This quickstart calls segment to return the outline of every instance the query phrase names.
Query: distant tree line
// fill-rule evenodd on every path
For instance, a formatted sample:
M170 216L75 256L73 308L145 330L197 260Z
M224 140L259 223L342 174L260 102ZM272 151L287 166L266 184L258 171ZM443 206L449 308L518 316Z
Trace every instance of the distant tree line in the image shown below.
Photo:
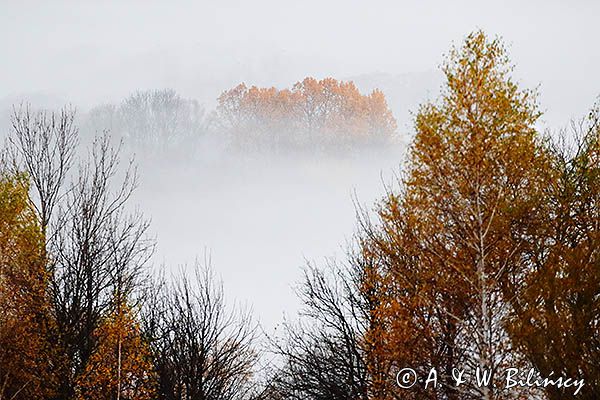
M573 397L576 387L505 386L506 368L535 369L542 377L584 379L576 399L600 399L600 107L554 138L540 134L536 126L540 114L535 92L519 88L511 76L512 67L501 41L474 31L460 47L452 49L443 66L447 84L439 100L423 104L415 116L415 135L402 176L376 205L374 215L359 209L357 237L345 260L319 267L309 263L298 293L304 305L297 319L285 321L279 334L267 336L272 363L261 368L257 332L249 314L226 306L222 288L208 270L197 266L192 274L181 273L173 279L153 276L147 264L155 243L147 237L148 222L141 214L124 211L137 182L133 166L120 166L119 148L113 148L106 134L93 140L87 159L76 156L78 134L72 110L33 112L26 107L14 111L12 134L2 160L0 189L0 399L184 399L188 400L497 399L563 399ZM234 92L246 111L246 95L271 104L295 93L239 87ZM410 366L420 378L411 389L398 386L399 372ZM354 94L353 88L332 82L308 80L306 86L329 85ZM479 386L473 378L478 369L490 372L490 382ZM423 382L433 368L439 384L425 388ZM459 369L471 378L458 387L454 382Z
M292 89L261 88L254 86L248 88L244 83L223 93L218 100L218 104L214 118L218 126L226 132L235 146L243 148L264 147L276 150L295 148L321 149L336 146L347 147L389 143L396 130L396 121L388 107L384 94L378 89L367 95L361 94L353 82L343 82L330 78L319 80L312 78L306 78L293 85Z
M363 96L352 82L343 82L330 78L319 80L307 78L288 89L247 87L244 83L224 92L218 99L217 109L209 113L194 100L183 98L171 89L137 92L129 96L118 105L108 104L95 107L84 116L83 128L88 137L92 137L98 132L108 130L133 150L141 154L162 156L175 154L193 158L207 136L221 141L226 148L252 152L275 153L283 151L320 151L333 149L351 151L361 147L388 144L393 141L396 130L396 122L381 91L377 90Z
M191 157L198 144L199 139L207 133L205 109L195 100L183 98L171 89L139 91L130 95L117 105L109 104L98 106L92 109L84 116L83 127L85 135L89 138L93 138L97 132L107 131L118 140L122 140L124 144L137 153L146 156L164 156L174 153Z

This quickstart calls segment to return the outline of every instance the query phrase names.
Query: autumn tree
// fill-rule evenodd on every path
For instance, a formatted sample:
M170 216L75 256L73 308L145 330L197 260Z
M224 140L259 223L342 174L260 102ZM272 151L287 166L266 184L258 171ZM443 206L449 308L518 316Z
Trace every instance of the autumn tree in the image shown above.
M3 168L0 172L0 371L0 399L44 399L53 395L56 388L51 364L57 360L48 335L52 323L47 293L48 279L45 263L44 239L39 222L28 197L29 183L24 175L13 175Z
M595 399L600 396L600 177L600 111L596 106L587 118L572 124L570 135L563 134L563 140L553 147L553 168L557 175L548 189L544 210L545 222L536 232L536 238L528 249L528 258L532 266L516 280L508 282L506 290L519 295L510 296L512 309L509 331L513 340L543 375L565 376L585 379L585 384L577 398ZM561 399L571 396L572 390L549 387L547 393L549 399Z
M142 334L137 319L131 308L121 300L121 304L117 304L109 314L105 316L93 333L96 346L87 363L83 372L77 377L76 386L77 399L136 400L147 400L154 399L156 381L154 373L148 344Z
M213 122L218 128L228 133L233 145L246 149L255 147L276 150L286 148L314 148L334 146L346 146L388 142L396 129L396 122L381 91L376 90L366 95L361 94L353 82L338 81L332 78L317 80L313 78L306 78L289 89L248 87L243 83L230 90L224 92L218 99L218 104Z
M430 368L437 368L441 384L436 389L405 391L401 395L437 399L479 398L486 399L514 398L520 394L504 390L498 372L503 368L524 362L510 340L505 327L510 310L504 284L528 268L525 255L532 229L544 218L538 212L544 200L544 190L551 178L551 164L534 125L540 115L532 92L519 89L510 76L511 67L502 44L498 39L488 40L481 31L469 34L462 47L451 50L445 65L446 87L439 102L424 104L415 118L416 135L412 145L406 177L402 180L400 193L390 193L379 206L379 226L364 233L363 249L368 257L377 256L381 261L376 271L379 277L381 295L386 299L380 311L388 319L387 328L379 332L368 332L366 336L384 342L386 346L373 348L377 360L385 360L385 351L390 355L387 362L399 368L415 365L425 377ZM490 385L466 384L459 388L454 388L451 372L454 368L464 369L473 377L477 369L491 372ZM389 386L382 398L389 398L399 391Z

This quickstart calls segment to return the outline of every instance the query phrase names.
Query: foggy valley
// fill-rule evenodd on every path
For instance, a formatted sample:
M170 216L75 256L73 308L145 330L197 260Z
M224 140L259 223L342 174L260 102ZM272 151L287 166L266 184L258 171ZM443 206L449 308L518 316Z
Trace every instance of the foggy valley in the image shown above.
M189 313L221 309L220 282L224 307L241 313L222 321L233 342L239 339L243 380L222 390L230 394L205 398L210 400L281 400L295 390L297 376L332 382L327 362L340 363L352 382L297 399L390 399L392 391L369 373L382 357L404 357L403 348L424 348L430 344L384 336L403 324L388 323L383 329L368 318L379 315L372 308L371 292L410 297L381 310L410 309L415 301L414 335L446 349L434 330L444 325L436 311L439 296L467 303L479 297L469 291L476 285L450 286L430 259L463 255L436 244L448 239L448 248L472 237L454 232L454 208L470 203L456 198L480 184L480 170L492 177L482 193L504 183L517 193L511 199L530 203L510 210L529 231L511 220L500 228L510 230L510 238L548 233L518 212L551 193L534 191L560 174L548 178L546 159L538 154L551 154L557 165L573 165L595 129L600 95L599 2L139 2L0 1L0 137L4 172L29 183L34 228L39 230L70 374L58 391L62 395L30 398L87 399L81 377L98 379L85 367L94 347L84 339L98 329L104 309L121 311L121 302L142 315L139 331L156 333L153 329L177 324L187 304ZM88 333L80 333L84 318L71 321L69 311L84 309L75 298L83 281L68 279L88 267L90 280L98 279L98 299L88 298ZM477 137L461 136L472 119L494 125L488 145L494 161L468 146L478 146ZM367 280L380 269L407 262L406 277L424 264L425 277L412 287L393 273L375 284ZM124 263L92 278L93 269L77 254L96 251L94 240L115 251L99 264ZM510 286L499 288L493 316L471 325L499 324L508 309L497 306ZM472 397L454 397L459 392L442 393L436 399L511 399L469 387ZM473 368L467 329L455 333L464 348L465 368ZM430 282L449 286L420 303L420 292ZM185 274L198 294L196 310L189 304ZM557 150L549 143L563 135L573 148ZM411 353L401 360L419 360L422 366L437 362ZM392 360L381 376L395 376L400 367ZM521 398L559 399L541 390ZM215 277L200 276L194 281L198 267L209 267ZM424 316L436 321L432 331L422 330ZM485 107L463 105L480 95ZM509 333L486 338L504 345ZM293 354L306 356L296 372ZM4 191L19 197L19 182ZM205 399L180 390L180 399ZM126 399L154 399L143 391ZM119 341L119 400L121 391L121 342ZM3 399L2 358L0 353L0 399ZM585 323L599 328L597 315ZM128 165L138 178L129 182ZM516 273L513 281L529 281Z

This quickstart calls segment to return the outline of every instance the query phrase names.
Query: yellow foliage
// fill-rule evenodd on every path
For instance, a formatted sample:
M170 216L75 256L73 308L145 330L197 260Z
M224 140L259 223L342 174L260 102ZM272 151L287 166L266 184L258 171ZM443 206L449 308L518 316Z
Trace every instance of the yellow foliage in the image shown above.
M47 278L44 255L44 239L28 198L29 181L23 176L10 176L0 171L0 311L0 389L0 398L29 399L40 399L51 394L54 382L50 372L52 350L47 341L47 334L51 323L47 298Z
M441 371L450 371L470 357L491 367L498 361L488 354L507 354L506 334L498 320L505 309L501 301L508 277L520 276L526 269L523 257L528 231L539 223L538 207L543 201L544 189L552 178L550 158L540 142L534 125L540 115L533 92L519 89L510 76L511 68L500 40L488 40L482 32L475 32L467 37L462 47L452 49L444 66L446 85L439 102L424 104L415 118L416 135L411 149L408 171L401 195L391 195L383 201L379 210L380 224L375 235L368 235L363 242L363 256L374 260L378 267L371 278L379 285L379 325L367 331L367 339L383 345L374 346L369 358L370 369L375 377L382 369L389 371L407 366L419 366L423 372L431 365ZM394 378L388 376L379 392L393 396ZM441 398L457 398L452 389L442 389ZM402 394L422 398L427 394L414 391Z
M91 356L82 375L77 380L77 399L96 400L106 399L141 400L153 399L155 391L155 377L152 366L149 349L141 335L139 327L130 308L125 303L117 305L116 309L110 315L106 316L103 322L95 331L94 338L97 342L95 351Z

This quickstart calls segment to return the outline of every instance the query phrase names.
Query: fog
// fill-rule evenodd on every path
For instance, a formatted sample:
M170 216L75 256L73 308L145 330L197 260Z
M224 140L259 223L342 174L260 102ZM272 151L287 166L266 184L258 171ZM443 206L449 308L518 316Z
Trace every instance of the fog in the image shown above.
M152 264L169 268L209 257L216 272L223 278L227 296L249 306L268 331L286 314L294 316L299 306L293 288L307 259L322 264L327 257L343 260L345 248L355 229L355 202L371 209L399 167L411 133L411 115L423 100L436 98L442 79L438 67L453 43L458 44L470 31L481 28L491 35L500 35L509 46L516 77L524 87L539 87L541 108L545 111L540 128L557 130L571 119L585 114L600 93L600 54L598 50L600 3L580 0L569 2L549 1L516 2L446 1L359 1L303 2L265 1L139 2L1 1L0 6L0 53L2 58L0 78L0 121L3 134L10 130L7 116L11 106L27 100L34 107L56 107L69 103L78 108L82 125L93 107L105 103L118 104L135 90L171 88L184 97L197 100L208 114L214 109L219 94L243 81L248 85L288 87L308 76L353 80L364 93L378 87L383 91L398 122L398 143L388 148L349 154L308 155L284 154L249 157L225 155L217 143L207 142L194 160L184 163L177 155L157 161L138 153L140 185L134 201L152 220L152 230L159 244ZM95 125L95 130L111 128Z
M392 182L392 170L398 166L398 154L363 154L361 158L333 157L317 159L311 157L277 158L268 161L250 160L239 161L229 160L183 172L167 167L148 175L149 168L142 168L141 186L135 200L148 215L152 216L152 230L158 240L156 263L172 266L193 261L196 255L201 263L208 259L222 279L228 296L253 309L255 316L267 330L275 326L284 317L293 318L300 305L294 293L295 286L302 278L301 268L310 260L324 265L326 258L343 260L355 227L355 201L370 209L383 191L383 182Z

